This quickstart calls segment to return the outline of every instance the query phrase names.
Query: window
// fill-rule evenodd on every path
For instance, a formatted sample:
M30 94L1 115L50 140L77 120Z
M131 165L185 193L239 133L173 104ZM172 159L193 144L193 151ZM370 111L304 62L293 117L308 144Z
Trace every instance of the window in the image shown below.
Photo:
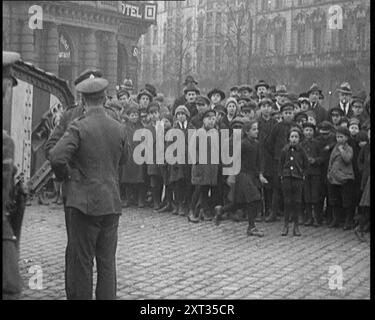
M215 68L216 70L220 70L221 68L221 46L216 46L215 49Z
M213 31L213 14L214 13L210 12L208 13L207 14L207 28L206 33L207 35L211 35Z
M203 17L199 17L201 18L198 18L198 38L201 39L203 38L204 30L204 21Z
M155 25L153 27L153 45L157 45L158 41L158 27L159 26Z
M357 33L356 38L357 48L361 50L364 50L366 46L366 27L364 23L361 23L357 25Z
M163 26L163 44L167 43L166 42L167 36L167 23L164 23Z
M207 46L206 49L206 65L209 71L212 67L212 59L213 53L212 46Z
M270 0L261 0L261 11L268 11L269 9Z
M186 24L186 37L187 41L191 41L192 39L192 19L191 17L187 19Z
M302 54L304 52L305 40L305 29L303 28L299 28L298 30L297 28L297 32L296 43L297 53Z
M222 31L222 14L223 13L219 12L217 13L216 14L215 29L215 33L216 35L220 35Z
M321 50L322 30L320 26L316 26L313 31L313 45L316 52L320 52Z
M275 8L276 10L281 9L283 5L283 1L281 0L275 0Z
M188 52L185 57L185 69L187 73L191 72L191 61L192 61L190 53Z
M202 50L201 46L197 46L196 52L197 58L197 72L200 73L201 69L203 55L202 57Z

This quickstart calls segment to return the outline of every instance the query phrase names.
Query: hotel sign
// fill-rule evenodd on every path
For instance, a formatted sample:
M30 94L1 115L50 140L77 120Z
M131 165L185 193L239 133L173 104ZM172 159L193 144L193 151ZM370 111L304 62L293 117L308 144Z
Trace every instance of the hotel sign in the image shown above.
M157 8L157 4L151 3L140 3L125 1L124 0L121 4L120 11L126 16L137 19L147 21L154 23L156 23Z

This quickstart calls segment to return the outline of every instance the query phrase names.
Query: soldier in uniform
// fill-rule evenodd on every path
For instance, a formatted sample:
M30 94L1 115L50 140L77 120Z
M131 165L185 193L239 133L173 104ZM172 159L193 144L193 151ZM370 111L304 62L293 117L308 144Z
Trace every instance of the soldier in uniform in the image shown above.
M119 166L126 162L127 155L126 136L124 126L110 117L106 115L103 105L105 98L105 91L108 86L108 80L101 78L88 78L77 85L77 91L81 92L85 103L86 113L71 123L64 135L50 152L51 165L58 178L67 180L66 193L66 206L70 211L70 230L68 234L68 239L66 261L66 289L67 299L90 300L93 295L93 259L96 258L97 273L96 300L112 300L116 298L116 264L115 257L118 237L117 233L121 208L121 203L119 185Z
M3 187L2 218L3 229L2 233L3 241L3 257L3 291L2 298L5 300L13 300L18 299L22 289L22 280L20 276L18 263L19 251L19 239L15 236L20 234L22 219L18 219L19 223L13 225L12 221L17 220L12 217L7 209L7 205L10 200L10 193L13 186L14 162L14 142L5 130L3 130ZM17 85L17 81L12 74L12 65L21 58L19 53L3 51L3 108L11 103L12 87ZM16 210L16 213L23 215L23 211Z

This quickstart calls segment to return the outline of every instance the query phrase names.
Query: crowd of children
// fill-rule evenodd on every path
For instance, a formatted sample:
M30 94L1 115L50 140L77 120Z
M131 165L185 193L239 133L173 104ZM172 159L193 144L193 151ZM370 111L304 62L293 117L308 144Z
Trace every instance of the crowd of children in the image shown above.
M272 87L262 80L255 85L254 90L250 85L235 86L230 89L229 97L220 89L212 89L206 96L202 95L193 77L187 77L183 95L169 106L164 103L163 98L152 85L146 85L134 99L130 88L118 88L117 99L112 99L106 108L125 125L129 139L129 149L134 150L138 143L132 140L134 132L141 128L148 128L155 138L157 125L163 125L165 134L172 128L179 130L187 137L189 129L210 131L228 129L232 135L234 129L241 129L241 171L235 176L223 176L223 163L210 163L211 148L217 147L208 139L206 164L188 164L188 145L185 146L186 160L184 164L136 164L132 156L122 169L120 178L123 207L136 206L140 208L149 206L158 212L169 212L173 215L186 216L190 222L198 223L203 220L213 220L217 226L223 219L248 220L247 235L260 237L265 234L254 225L259 221L274 222L283 217L284 227L281 234L287 236L289 229L289 223L293 221L293 236L301 236L299 224L309 227L318 227L324 224L333 229L342 226L345 231L355 228L356 235L363 241L369 228L370 190L370 99L363 94L353 95L349 83L343 83L338 90L339 103L330 109L323 107L323 92L315 83L307 92L298 95L288 93L285 86ZM201 151L197 140L197 154ZM156 143L154 138L153 147L155 152Z

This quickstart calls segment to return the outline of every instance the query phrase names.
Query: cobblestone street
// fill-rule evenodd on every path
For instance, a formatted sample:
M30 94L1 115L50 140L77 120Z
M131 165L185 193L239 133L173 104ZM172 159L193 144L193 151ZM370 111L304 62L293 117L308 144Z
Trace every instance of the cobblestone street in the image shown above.
M281 237L282 221L270 224L258 223L259 228L265 232L265 238L252 238L246 236L247 222L224 221L218 228L211 222L204 222L197 224L188 223L187 219L165 213L155 213L150 209L124 209L120 221L117 259L118 299L359 299L370 299L370 243L360 243L352 231L345 232L341 229L330 230L326 227L316 228L301 227L302 237L298 238L293 236ZM63 210L62 206L34 206L26 208L21 241L21 272L25 283L21 299L66 299L64 285L64 259L66 240L66 235ZM343 284L341 290L331 290L329 284L332 276L329 272L331 266L340 266L343 271ZM29 284L32 280L32 266L41 266L43 273L43 288L39 290L30 288Z

